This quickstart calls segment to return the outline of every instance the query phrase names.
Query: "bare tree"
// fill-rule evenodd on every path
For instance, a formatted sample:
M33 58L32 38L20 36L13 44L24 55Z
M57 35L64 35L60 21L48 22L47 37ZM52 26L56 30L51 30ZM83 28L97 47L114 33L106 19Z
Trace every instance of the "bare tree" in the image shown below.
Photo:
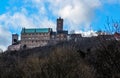
M107 17L106 22L104 25L105 28L107 33L110 34L114 34L115 32L119 33L120 31L120 20L112 19L114 18Z

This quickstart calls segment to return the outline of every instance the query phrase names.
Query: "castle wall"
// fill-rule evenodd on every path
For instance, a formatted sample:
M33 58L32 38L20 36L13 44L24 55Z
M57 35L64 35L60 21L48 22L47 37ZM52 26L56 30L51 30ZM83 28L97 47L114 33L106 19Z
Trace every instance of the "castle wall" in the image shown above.
M8 50L11 51L20 50L20 48L21 44L16 44L18 45L12 45L8 46Z
M56 40L59 42L60 41L66 41L67 39L67 34L57 34L56 36Z
M50 33L50 32L46 33L25 33L21 34L21 44L22 46L26 45L26 47L31 48L35 47L44 46L48 44L50 40L50 36L51 38Z

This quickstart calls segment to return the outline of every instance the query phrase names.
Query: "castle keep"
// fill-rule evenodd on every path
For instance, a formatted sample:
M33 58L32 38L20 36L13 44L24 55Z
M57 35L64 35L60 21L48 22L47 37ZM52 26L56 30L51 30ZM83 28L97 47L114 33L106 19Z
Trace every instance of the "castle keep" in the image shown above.
M64 20L60 17L56 20L57 25L56 23L57 27L56 28L56 32L53 31L52 28L32 28L30 29L26 28L22 28L21 35L21 40L18 40L18 34L12 34L12 45L8 46L8 50L17 50L27 48L31 48L43 46L54 44L58 43L59 42L68 40L68 31L63 30L63 24Z

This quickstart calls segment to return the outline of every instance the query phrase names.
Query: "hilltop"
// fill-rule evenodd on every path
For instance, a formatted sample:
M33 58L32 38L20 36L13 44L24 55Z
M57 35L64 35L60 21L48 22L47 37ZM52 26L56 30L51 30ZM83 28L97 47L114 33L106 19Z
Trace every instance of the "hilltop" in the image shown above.
M100 41L95 39L86 38L85 40L74 42L76 41L71 41L61 42L57 44L53 45L46 46L34 48L32 49L28 49L16 51L11 51L5 52L0 54L0 78L115 78L120 77L119 74L120 76L120 52L119 45L120 47L120 42L115 40Z

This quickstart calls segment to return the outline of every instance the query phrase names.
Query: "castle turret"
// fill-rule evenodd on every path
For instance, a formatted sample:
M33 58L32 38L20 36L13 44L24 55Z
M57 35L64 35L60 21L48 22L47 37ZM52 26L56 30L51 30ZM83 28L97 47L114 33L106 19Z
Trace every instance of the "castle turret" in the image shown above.
M18 34L12 34L12 44L14 44L18 42Z
M57 29L56 27L57 32L62 31L63 31L63 20L60 16L57 20Z

